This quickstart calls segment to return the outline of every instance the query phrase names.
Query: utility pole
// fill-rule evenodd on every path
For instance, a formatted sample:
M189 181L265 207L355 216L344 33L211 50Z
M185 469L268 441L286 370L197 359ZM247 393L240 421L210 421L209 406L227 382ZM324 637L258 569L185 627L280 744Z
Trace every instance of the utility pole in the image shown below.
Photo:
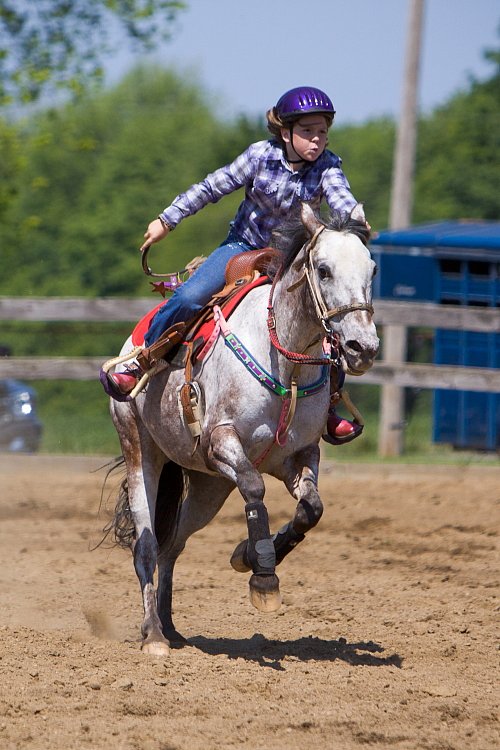
M397 132L394 159L389 225L390 229L402 229L408 227L411 222L417 131L418 107L418 87L421 45L424 11L424 0L410 0L409 4L410 8L401 112ZM382 385L379 427L379 454L386 457L400 455L403 451L404 423L404 389L394 385ZM401 326L386 326L384 329L383 360L393 362L405 362L407 353L407 329Z

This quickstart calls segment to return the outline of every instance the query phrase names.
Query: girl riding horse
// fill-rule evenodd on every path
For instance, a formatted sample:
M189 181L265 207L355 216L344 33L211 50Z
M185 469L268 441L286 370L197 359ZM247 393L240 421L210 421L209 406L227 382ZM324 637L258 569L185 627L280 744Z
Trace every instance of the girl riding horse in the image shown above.
M340 157L327 149L328 131L334 120L335 110L332 101L322 90L312 87L299 87L287 91L267 113L268 129L274 137L253 144L230 164L219 169L175 198L170 206L149 224L141 250L145 251L154 243L164 238L186 217L194 214L209 203L213 203L241 187L245 187L245 196L230 227L228 236L203 264L156 313L145 338L145 346L151 346L170 326L181 321L188 321L223 287L226 264L235 255L248 250L267 247L272 233L301 202L309 202L317 211L324 199L331 210L349 214L357 203L350 190L349 184L342 170ZM326 440L335 444L351 441L361 433L362 426L339 417L331 405L328 415ZM136 370L109 375L106 388L111 396L121 400L135 388L141 373ZM337 392L343 380L343 373L332 373L333 391Z

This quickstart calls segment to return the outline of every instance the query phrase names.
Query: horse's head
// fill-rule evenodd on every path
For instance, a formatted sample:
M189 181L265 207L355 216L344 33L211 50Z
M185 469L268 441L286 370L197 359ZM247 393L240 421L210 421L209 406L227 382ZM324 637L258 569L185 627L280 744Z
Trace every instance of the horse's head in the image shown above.
M316 315L328 333L333 333L338 340L343 369L352 375L360 375L371 367L380 345L373 320L372 295L371 289L376 267L365 244L369 236L362 205L358 204L347 218L337 216L327 225L321 222L308 204L303 204L301 215L302 222L310 238L294 262L295 269L300 265L308 283Z

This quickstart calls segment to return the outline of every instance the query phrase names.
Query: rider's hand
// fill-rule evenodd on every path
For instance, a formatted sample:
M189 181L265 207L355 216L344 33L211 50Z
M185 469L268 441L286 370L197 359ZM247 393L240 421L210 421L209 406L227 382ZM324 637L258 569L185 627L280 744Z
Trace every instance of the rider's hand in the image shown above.
M143 252L147 249L154 243L162 239L171 231L157 218L150 223L144 235L145 241L139 250Z

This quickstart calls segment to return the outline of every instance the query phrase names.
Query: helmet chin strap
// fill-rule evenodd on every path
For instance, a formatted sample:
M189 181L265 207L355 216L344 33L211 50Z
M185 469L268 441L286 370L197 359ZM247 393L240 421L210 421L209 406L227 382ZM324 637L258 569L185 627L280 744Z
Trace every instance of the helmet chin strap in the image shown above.
M289 129L290 133L290 144L291 148L294 152L294 153L298 155L293 145L293 124L291 124ZM305 160L301 158L297 159L292 159L287 156L287 161L291 164L295 164L304 162Z

